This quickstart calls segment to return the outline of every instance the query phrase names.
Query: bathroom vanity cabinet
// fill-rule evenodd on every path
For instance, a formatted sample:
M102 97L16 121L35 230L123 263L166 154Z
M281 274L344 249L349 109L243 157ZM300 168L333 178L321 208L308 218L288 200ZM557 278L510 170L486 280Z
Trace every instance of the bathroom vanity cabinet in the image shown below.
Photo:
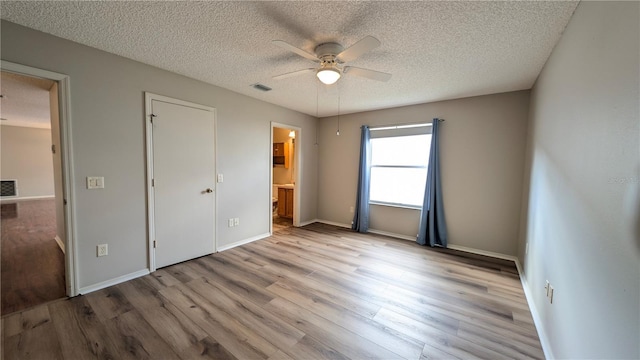
M285 218L293 218L293 205L294 189L282 188L281 186L278 190L278 216Z

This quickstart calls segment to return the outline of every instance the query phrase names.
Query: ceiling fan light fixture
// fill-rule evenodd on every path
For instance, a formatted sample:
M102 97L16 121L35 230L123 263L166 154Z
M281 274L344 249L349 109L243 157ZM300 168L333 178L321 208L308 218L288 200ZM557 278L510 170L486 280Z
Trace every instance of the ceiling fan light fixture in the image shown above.
M341 76L340 72L336 69L332 67L323 67L317 71L316 75L321 82L327 85L330 85L336 83Z

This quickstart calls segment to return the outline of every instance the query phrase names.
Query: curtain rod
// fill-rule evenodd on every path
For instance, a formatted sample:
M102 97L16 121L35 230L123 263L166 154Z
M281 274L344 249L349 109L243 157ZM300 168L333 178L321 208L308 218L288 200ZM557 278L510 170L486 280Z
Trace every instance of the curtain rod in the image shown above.
M408 128L423 127L432 126L432 123L407 123L405 124L401 124L384 126L372 127L368 130L372 131L381 130L386 130L399 129ZM443 122L446 120L444 119L438 119L439 122Z

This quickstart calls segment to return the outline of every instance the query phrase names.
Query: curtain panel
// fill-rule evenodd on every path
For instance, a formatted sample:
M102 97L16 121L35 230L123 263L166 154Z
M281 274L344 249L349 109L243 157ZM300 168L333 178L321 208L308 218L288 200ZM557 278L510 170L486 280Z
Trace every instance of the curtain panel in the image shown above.
M423 206L421 211L419 231L417 238L417 243L423 245L447 247L447 235L442 194L442 185L440 173L439 146L440 138L440 133L439 126L443 120L436 118L433 119L431 145L426 184Z
M355 213L352 224L352 229L362 233L367 233L369 226L369 197L371 166L371 155L370 130L368 126L365 125L361 127L361 144L360 149L359 172Z

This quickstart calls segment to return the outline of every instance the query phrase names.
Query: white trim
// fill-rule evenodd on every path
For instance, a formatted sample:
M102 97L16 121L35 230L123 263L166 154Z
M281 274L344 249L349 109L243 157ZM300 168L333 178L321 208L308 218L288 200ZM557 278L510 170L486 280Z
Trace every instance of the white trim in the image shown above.
M66 254L65 249L64 243L63 242L57 234L54 239L62 251L62 252Z
M378 230L373 229L369 229L368 232L371 233L380 235L387 236L404 240L412 241L416 241L416 237L411 237L411 236L394 233Z
M273 205L272 203L273 195L273 131L274 127L294 130L296 133L295 139L297 140L294 147L294 171L295 175L294 184L294 203L293 226L296 227L300 227L300 214L301 198L300 200L301 189L303 185L302 172L302 128L293 125L275 122L271 121L271 127L270 142L269 144L270 148L269 152L270 156L269 161L270 184L269 189L269 233L273 234Z
M303 227L320 221L317 219L313 219L308 221L302 222L298 225L301 227Z
M73 150L72 131L71 104L70 79L68 75L58 73L1 60L1 66L2 70L34 77L44 78L58 82L59 113L62 168L64 200L67 202L64 211L66 235L64 241L66 251L65 256L65 274L67 296L76 296L79 292L79 287L77 281L79 277L77 259L77 232L75 222L76 217L75 198Z
M370 199L369 204L369 205L390 207L407 209L421 211L423 206L419 205L402 204L398 203L388 203L379 201L371 200Z
M546 359L555 359L555 356L553 355L551 345L548 337L544 330L543 323L541 319L540 314L537 308L533 299L533 296L521 266L519 259L515 258L515 262L528 305L533 319L544 354Z
M453 244L448 244L447 247L449 249L461 251L470 253L480 255L506 260L512 261L516 262L517 258L516 256L503 254L495 252L488 251L472 248L467 247Z
M431 123L427 123L422 122L418 123L412 123L393 125L385 125L374 127L370 127L369 130L372 131L386 130L401 129L409 128L424 127L430 126L434 125Z
M150 274L149 269L144 269L131 273L127 274L111 279L100 282L99 283L80 288L79 293L83 295L109 287L115 285L144 276Z
M52 195L43 195L45 196L41 196L21 197L18 196L14 197L3 197L0 199L0 203L7 202L20 201L41 200L49 199L53 199L56 197Z
M155 196L152 185L153 175L153 159L152 112L152 101L158 101L207 111L212 113L214 132L213 136L214 148L214 177L213 181L214 185L214 195L213 249L214 253L218 251L217 246L218 229L217 222L218 201L217 170L217 113L216 108L173 98L148 92L145 92L145 129L146 151L145 157L146 163L147 214L148 246L148 271L153 273L156 269L155 249L152 245L156 239L155 232Z
M154 211L155 207L155 201L152 183L153 177L153 163L152 156L153 152L152 123L150 115L152 114L152 94L145 93L145 116L144 120L145 124L145 132L146 152L145 156L146 164L146 179L147 199L148 249L147 255L148 259L148 269L151 273L156 270L154 241L155 241L155 223L154 221L155 215Z
M351 229L351 224L347 224L343 223L335 222L327 220L320 219L316 219L315 222L323 223L324 224L331 225L339 227Z
M268 237L272 235L270 233L267 233L259 235L253 237L242 240L229 244L218 247L218 251L224 251L232 248L250 243L259 240L260 240Z

